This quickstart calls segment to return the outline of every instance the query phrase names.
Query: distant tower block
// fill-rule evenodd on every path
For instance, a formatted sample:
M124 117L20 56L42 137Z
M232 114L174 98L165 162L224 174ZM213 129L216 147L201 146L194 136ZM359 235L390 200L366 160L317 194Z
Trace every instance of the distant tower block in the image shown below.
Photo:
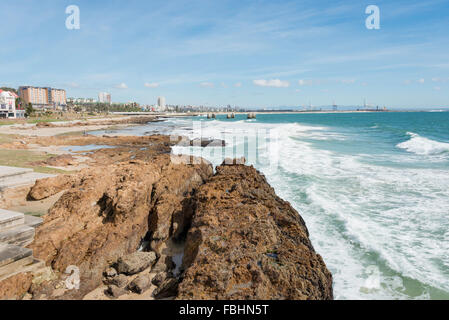
M336 102L334 100L333 104L332 108L333 106L333 111L337 111L338 110L338 106L334 103Z

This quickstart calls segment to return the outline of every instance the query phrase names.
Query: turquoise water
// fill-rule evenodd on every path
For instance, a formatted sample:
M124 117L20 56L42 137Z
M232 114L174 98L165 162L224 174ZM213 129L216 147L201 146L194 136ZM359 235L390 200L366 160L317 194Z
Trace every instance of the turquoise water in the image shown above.
M236 119L228 120L223 115L212 121L205 118L171 119L159 125L167 133L183 134L192 137L213 137L227 140L227 148L174 147L174 153L189 153L202 156L219 165L225 157L243 155L264 174L279 196L290 202L306 221L315 250L321 254L334 277L334 294L336 299L449 299L449 112L402 112L396 113L261 114L254 120L246 120L245 115L237 115ZM155 125L132 128L130 133L143 134Z

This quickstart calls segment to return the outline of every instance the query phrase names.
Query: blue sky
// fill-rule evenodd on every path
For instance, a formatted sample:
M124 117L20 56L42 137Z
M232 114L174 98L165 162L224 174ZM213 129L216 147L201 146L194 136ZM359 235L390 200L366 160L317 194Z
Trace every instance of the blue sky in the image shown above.
M340 105L361 105L365 98L369 104L399 108L429 108L449 106L449 1L436 0L422 1L318 1L227 1L223 0L193 1L116 0L102 1L13 0L3 1L0 16L0 84L16 87L23 85L49 86L67 89L68 96L96 98L99 91L111 92L114 102L136 101L143 104L155 104L157 96L164 95L169 104L237 105L247 107L263 107L309 105L330 105L334 101ZM381 30L368 30L365 26L365 8L373 3L380 8ZM66 30L66 7L73 4L79 6L81 15L81 30Z

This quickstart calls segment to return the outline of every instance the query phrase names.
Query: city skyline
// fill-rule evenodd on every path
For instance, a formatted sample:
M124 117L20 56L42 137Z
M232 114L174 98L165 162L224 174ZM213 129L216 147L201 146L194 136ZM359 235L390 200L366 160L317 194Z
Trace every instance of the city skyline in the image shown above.
M96 97L100 91L111 93L115 101L136 101L142 104L155 104L159 96L167 97L167 104L216 106L229 104L249 108L253 107L266 108L282 106L332 105L334 100L338 105L362 105L365 98L369 104L397 108L432 108L449 106L449 38L447 34L449 23L445 15L449 8L447 1L434 0L424 3L417 1L381 1L360 3L320 1L319 5L312 1L286 1L274 3L269 1L230 1L212 4L206 1L183 2L137 1L125 4L119 0L106 3L98 1L61 1L56 4L52 1L30 2L20 0L4 4L0 17L0 36L8 45L0 50L0 86L47 86L66 89L69 97ZM75 3L80 9L80 30L68 30L65 25L66 7ZM374 4L380 8L380 30L366 29L366 6Z

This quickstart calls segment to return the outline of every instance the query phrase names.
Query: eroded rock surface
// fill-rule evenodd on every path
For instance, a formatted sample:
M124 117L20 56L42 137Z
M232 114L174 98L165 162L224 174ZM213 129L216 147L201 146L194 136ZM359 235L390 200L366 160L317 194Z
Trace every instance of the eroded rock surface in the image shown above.
M30 246L34 251L35 257L44 260L56 270L62 272L70 265L77 266L80 270L81 281L80 289L68 293L64 298L79 298L101 284L103 271L120 258L135 252L149 231L149 219L159 200L167 192L177 195L186 195L205 181L204 180L213 173L209 163L204 162L198 165L173 164L168 155L162 155L155 158L151 163L140 161L133 161L82 170L74 179L79 182L72 185L53 206L45 217L44 224L37 229L35 240ZM48 183L52 185L55 181L45 180L42 184ZM43 184L40 189L46 189Z
M278 197L262 175L253 168L242 165L217 166L217 174L197 190L194 199L196 208L191 227L187 236L183 266L186 270L178 290L177 299L332 299L332 277L320 255L316 253L309 239L306 225L298 213L289 204Z

